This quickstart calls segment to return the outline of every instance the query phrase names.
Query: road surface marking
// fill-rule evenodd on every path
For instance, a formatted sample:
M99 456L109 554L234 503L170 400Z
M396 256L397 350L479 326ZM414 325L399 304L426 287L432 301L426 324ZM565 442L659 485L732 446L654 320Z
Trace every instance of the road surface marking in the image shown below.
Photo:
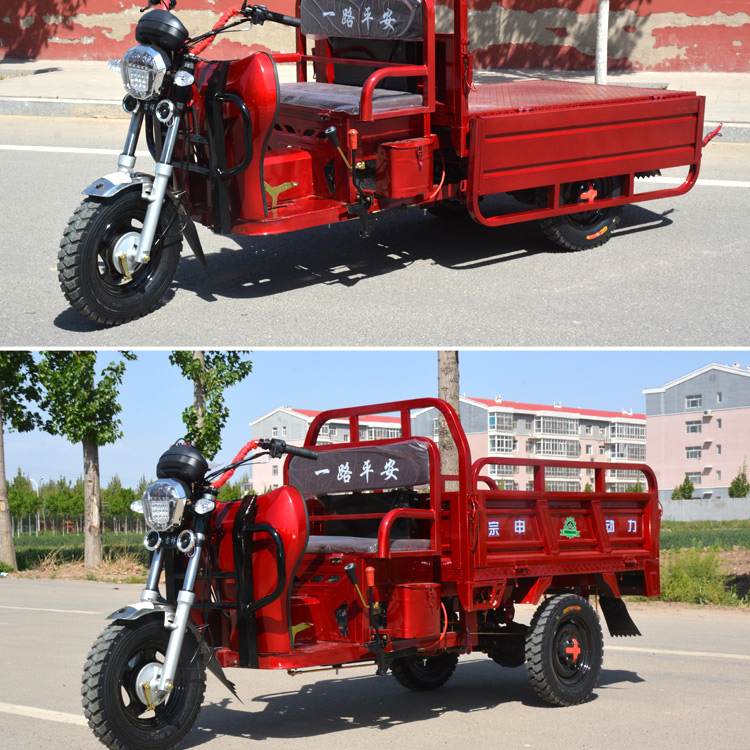
M750 188L750 181L715 180L709 179L702 179L698 178L696 185L703 186L739 188ZM636 182L636 185L659 184L669 184L680 185L684 183L685 179L683 178L663 176L648 177L645 182Z
M0 150L12 151L48 153L82 154L91 155L112 155L117 156L122 153L122 149L89 148L81 147L46 146L24 145L8 145L0 144ZM146 151L137 151L135 156L150 156L150 153Z
M88 726L87 720L82 716L55 711L25 706L4 703L0 702L0 712L22 716L35 719L40 719L65 723L83 726Z
M84 614L97 615L101 616L106 613L95 611L76 610L68 609L37 608L29 607L24 607L0 605L0 609L20 610L41 612L62 613Z
M614 651L645 653L660 655L670 655L696 657L708 657L722 659L750 660L750 655L722 653L718 652L687 651L677 650L669 650L652 648L636 647L614 646L607 645L606 649Z

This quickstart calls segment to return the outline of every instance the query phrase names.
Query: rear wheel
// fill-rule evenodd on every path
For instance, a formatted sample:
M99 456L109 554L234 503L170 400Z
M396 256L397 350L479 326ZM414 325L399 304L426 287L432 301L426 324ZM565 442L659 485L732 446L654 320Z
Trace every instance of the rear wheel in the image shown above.
M565 250L580 251L600 246L607 242L620 221L622 212L621 205L566 214L542 219L539 223L544 234L554 243ZM601 199L616 197L622 195L622 184L619 178L599 178L590 180L584 180L561 185L561 205L586 204L596 198ZM536 200L540 206L547 206L547 189L540 189Z
M573 594L563 594L547 600L538 608L532 619L526 640L526 657L527 667L532 686L539 697L552 705L567 706L582 703L588 699L598 682L602 667L603 653L603 640L601 627L597 615L585 599Z
M419 691L431 690L439 688L449 680L457 665L458 655L453 653L445 652L436 656L423 659L396 659L391 666L391 670L396 680L403 686L412 690Z

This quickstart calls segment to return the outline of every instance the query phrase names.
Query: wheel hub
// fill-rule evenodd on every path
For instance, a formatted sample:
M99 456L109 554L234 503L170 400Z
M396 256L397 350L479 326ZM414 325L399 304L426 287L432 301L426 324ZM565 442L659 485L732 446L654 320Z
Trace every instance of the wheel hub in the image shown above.
M163 665L157 662L151 662L143 667L139 672L136 681L135 689L139 700L150 709L164 701L168 693L160 691L157 686L160 678Z
M112 267L124 277L128 281L131 279L133 274L142 264L135 261L140 235L138 232L129 232L119 237L112 250L111 259Z

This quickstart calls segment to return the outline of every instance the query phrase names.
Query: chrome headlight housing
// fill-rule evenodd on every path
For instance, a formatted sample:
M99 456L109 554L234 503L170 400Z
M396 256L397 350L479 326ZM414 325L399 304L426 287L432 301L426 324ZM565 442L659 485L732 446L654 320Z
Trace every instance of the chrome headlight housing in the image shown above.
M185 487L178 481L170 479L162 479L147 487L141 499L134 501L131 505L132 510L139 513L143 513L147 526L156 531L167 531L180 525L187 501L187 495Z
M168 56L159 48L147 46L137 46L127 50L120 63L120 70L124 86L129 94L138 100L145 100L158 96L161 90L165 76L171 65Z

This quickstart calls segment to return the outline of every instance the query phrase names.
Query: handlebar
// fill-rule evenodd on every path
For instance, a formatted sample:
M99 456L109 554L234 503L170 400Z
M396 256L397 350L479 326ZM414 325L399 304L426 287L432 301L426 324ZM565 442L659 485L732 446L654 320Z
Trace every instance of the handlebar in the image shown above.
M295 27L299 27L301 23L301 19L270 11L265 6L261 5L252 6L248 7L243 3L241 14L249 18L253 24L261 25L267 20L284 25Z
M269 451L271 458L279 458L283 453L313 460L318 460L318 453L310 449L287 444L285 441L274 438L272 439L260 439L257 441L258 447Z

